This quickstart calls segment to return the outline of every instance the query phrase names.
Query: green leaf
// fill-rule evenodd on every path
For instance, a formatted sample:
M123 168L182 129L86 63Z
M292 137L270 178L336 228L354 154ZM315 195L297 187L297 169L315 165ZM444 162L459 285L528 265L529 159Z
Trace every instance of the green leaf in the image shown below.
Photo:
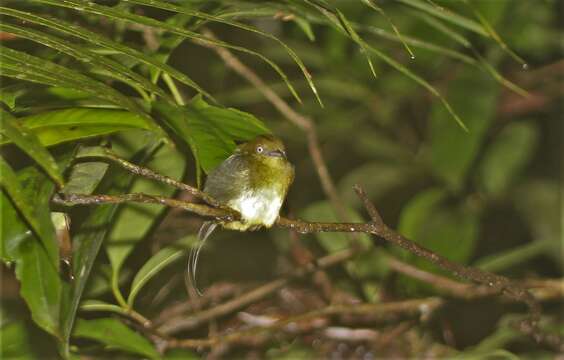
M132 283L130 293L127 301L129 306L133 306L136 297L139 292L148 281L156 275L164 268L180 258L185 254L186 250L172 247L169 247L162 249L149 259L137 273Z
M166 208L160 205L144 204L124 204L119 213L114 220L115 222L107 241L106 248L111 265L114 272L114 276L118 276L123 263L136 244L142 240ZM183 155L174 148L170 146L164 146L156 152L150 161L145 165L149 168L161 174L177 179L181 178L184 172L185 166L185 160ZM175 189L155 181L141 178L137 178L131 188L128 192L159 195L167 197L172 195Z
M49 335L35 327L30 321L25 321L17 320L4 325L0 330L0 339L2 339L2 346L0 346L0 358L14 360L26 360L35 359L39 360L46 359L53 359L57 356L56 351L52 351L53 346L53 342Z
M287 53L298 66L300 69L312 91L316 97L320 105L324 106L319 96L316 88L312 80L310 73L306 68L302 61L292 49L274 35L261 31L254 27L238 22L226 19L221 17L210 15L206 13L193 10L185 7L181 7L164 1L156 0L124 0L127 2L143 5L176 12L206 20L222 23L228 25L254 33L275 41L283 47Z
M152 127L145 118L133 113L127 111L107 109L85 108L70 108L68 109L45 112L25 117L19 119L24 127L34 133L43 146L49 146L68 141L108 134L119 131L138 128L152 131Z
M251 114L231 108L223 108L207 104L200 96L196 96L186 107L172 107L162 103L157 103L156 108L163 116L168 126L182 139L189 145L198 164L207 172L219 164L233 152L236 146L236 141L247 141L259 135L269 134L270 130L259 120Z
M98 254L99 250L109 231L119 205L112 204L98 205L81 225L73 239L73 273L75 278L71 285L65 284L64 290L63 301L61 305L61 325L63 333L63 338L61 352L64 356L68 356L70 352L69 345L70 336L74 323L78 306L95 260ZM109 179L115 189L126 189L128 184L134 176L130 173L124 173L117 169L112 172L112 178ZM151 154L153 146L150 146L139 153L138 157L144 157Z
M375 201L390 192L405 184L416 177L418 172L414 166L397 163L391 163L383 161L374 161L362 165L349 171L340 181L338 185L339 193L343 195L343 200L348 204L358 206L362 204L352 187L356 184L361 184L366 192L369 198ZM376 137L374 145L376 146L377 141Z
M84 40L94 45L113 50L126 55L133 59L140 61L156 69L163 71L184 84L194 89L208 98L213 99L213 97L187 76L179 71L154 58L132 48L111 40L94 32L88 30L83 27L75 25L60 18L54 19L8 8L0 7L0 14L4 14L15 17L24 21L41 25Z
M67 40L60 39L55 36L42 32L34 30L27 26L21 27L7 23L0 23L0 30L17 35L19 37L28 39L52 48L56 50L67 54L93 67L98 70L131 86L135 89L140 88L156 94L172 102L172 99L163 90L156 86L145 78L134 72L125 66L109 58L97 54L87 49L73 43Z
M418 9L428 13L433 16L440 18L458 26L474 32L485 37L489 37L489 33L484 29L482 25L472 20L457 14L452 11L446 11L421 0L397 0L400 2Z
M98 341L110 347L142 355L154 359L160 358L160 356L149 341L144 337L129 328L117 319L111 318L102 318L90 320L78 319L73 332L73 337L86 338Z
M16 106L16 102L17 98L26 93L26 89L24 84L14 84L0 88L0 101L4 103L11 111L15 110Z
M455 190L459 190L464 185L469 168L473 163L483 142L486 133L495 114L498 91L498 85L490 78L474 69L467 68L454 79L449 82L448 91L448 98L450 103L461 111L461 115L465 120L468 126L469 132L464 132L447 120L450 115L441 106L434 106L431 113L429 133L430 140L429 159L433 172L450 187ZM475 96L471 96L467 94L480 94Z
M439 254L453 261L461 263L467 263L472 255L478 237L479 227L479 214L474 210L463 204L454 204L448 201L447 192L441 188L432 188L416 195L402 210L399 222L399 232L406 237ZM437 267L425 260L402 250L396 250L408 261L421 269L436 272L441 272ZM415 283L406 277L403 282L408 287Z
M135 102L118 91L107 85L83 74L52 62L26 53L2 46L0 46L0 73L6 76L15 77L21 80L25 80L72 88L89 93L92 97L103 99L111 103L145 117L150 121L150 119ZM153 128L158 129L157 124L152 124ZM6 73L4 70L12 71Z
M491 195L497 196L508 190L511 184L516 182L516 180L524 168L531 160L538 137L538 133L533 123L523 122L512 123L505 127L486 150L484 157L480 164L479 175L478 181L482 188Z
M58 249L54 226L51 220L49 206L50 197L53 190L53 185L34 168L28 168L17 176L1 156L0 159L0 183L9 196L21 215L41 241L46 251L47 256L55 270L58 269ZM9 201L4 196L1 205L7 207L11 206Z
M71 169L68 181L64 188L60 191L63 193L88 194L92 194L103 178L109 166L106 162L84 162L75 164Z
M0 193L1 226L2 260L15 262L15 274L20 283L20 294L29 308L33 319L43 330L55 335L60 336L58 320L59 320L60 288L60 281L57 269L51 262L44 248L40 242L21 220L16 209L11 204L4 193ZM27 175L32 176L32 171L25 171ZM5 171L1 175L5 177Z
M59 186L62 186L64 182L60 171L55 161L51 155L41 144L35 135L20 125L17 120L5 111L0 110L0 132L13 142L23 151L36 161Z
M188 39L199 41L203 43L231 49L258 57L266 63L279 74L297 100L301 101L299 96L290 82L286 74L272 61L259 53L240 46L236 46L219 40L215 40L204 36L198 33L173 26L164 22L159 21L155 19L119 10L120 9L100 5L90 2L86 2L71 0L67 0L63 2L52 0L34 0L41 3L70 8L85 12L92 13L123 21L131 22L137 25L141 24L155 28L162 29L175 34L180 35Z

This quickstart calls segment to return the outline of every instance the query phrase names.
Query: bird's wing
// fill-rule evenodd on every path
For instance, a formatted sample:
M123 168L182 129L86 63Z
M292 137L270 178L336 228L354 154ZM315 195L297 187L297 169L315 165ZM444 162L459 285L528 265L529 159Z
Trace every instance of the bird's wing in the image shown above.
M234 154L221 163L218 167L212 170L209 174L205 184L204 191L212 197L220 202L225 203L240 194L242 190L249 186L249 167L245 158L245 157L238 154Z

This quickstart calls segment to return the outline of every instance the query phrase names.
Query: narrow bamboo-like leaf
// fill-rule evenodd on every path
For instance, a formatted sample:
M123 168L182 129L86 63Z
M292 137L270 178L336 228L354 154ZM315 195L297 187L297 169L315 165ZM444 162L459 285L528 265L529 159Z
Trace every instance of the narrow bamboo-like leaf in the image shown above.
M25 117L19 119L23 127L36 135L42 145L49 146L67 141L107 134L123 130L135 129L154 130L145 117L126 111L120 110L89 108L70 108L68 109L45 112ZM0 140L0 144L7 142Z
M148 260L138 272L135 277L132 283L130 293L127 301L129 306L132 307L136 297L139 292L148 281L156 275L164 268L182 257L187 250L170 247L168 247L161 250Z
M290 82L286 74L272 61L259 53L240 46L236 46L222 41L209 38L195 32L175 27L163 22L147 17L130 13L105 6L98 5L92 2L81 2L73 0L67 0L63 2L52 0L33 0L33 1L52 5L56 6L60 6L104 16L120 20L162 29L202 43L231 49L258 57L274 69L284 81L296 99L301 102L301 99Z
M91 320L78 319L73 333L73 337L86 338L98 341L111 347L142 355L152 359L160 358L160 356L148 339L130 329L119 320L115 318L100 318Z
M58 251L57 242L55 236L55 230L50 218L48 205L51 190L46 187L31 170L20 177L17 176L7 162L0 156L0 184L8 194L22 216L41 240L52 266L58 270Z
M451 106L441 94L430 84L425 80L418 76L401 64L391 58L376 48L368 44L360 37L349 23L345 16L336 8L332 9L326 7L322 7L321 11L328 12L333 11L335 12L334 16L338 18L340 25L351 38L352 40L356 42L364 49L373 53L394 68L407 76L424 87L440 100L449 113L462 129L468 132L468 129L464 123L454 111ZM320 6L316 1L313 5L319 8Z
M109 75L132 86L134 88L138 87L158 95L172 102L172 100L163 90L156 86L145 78L119 63L111 59L97 54L91 51L66 40L63 40L43 32L37 31L28 27L24 28L6 23L0 23L0 30L14 34L22 38L26 38L65 53L83 62L98 68L106 70Z
M320 105L323 106L323 104L316 88L312 80L311 75L297 54L286 44L275 36L271 34L266 33L248 25L216 16L174 5L174 4L159 0L124 0L128 2L148 6L171 11L188 15L203 19L221 23L258 34L275 41L282 46L293 60L298 66L302 72L310 88L316 97Z
M496 41L501 48L514 59L522 65L523 69L527 69L528 65L525 60L518 55L511 49L507 45L489 22L477 9L472 3L466 0L462 0L472 11L476 17L480 22L485 30L494 41Z
M138 106L128 98L114 89L100 82L78 72L46 60L15 50L5 47L0 47L0 58L3 64L10 64L17 67L31 75L36 72L45 77L54 77L69 87L76 88L87 92L96 97L104 99L134 112L142 113Z
M469 41L463 36L436 19L424 14L418 14L425 22L463 46L471 50L478 60L473 62L474 65L482 67L485 70L501 84L516 93L522 96L529 96L528 92L506 78L501 74L477 51L475 49Z
M400 2L415 8L426 12L434 16L442 19L486 37L490 36L479 23L450 11L427 4L420 0L397 0Z
M407 43L403 40L403 37L397 28L382 8L378 5L376 3L374 0L363 0L364 3L368 6L375 10L383 16L388 22L397 36L400 42L402 43L412 59L415 59L415 55L409 47Z
M18 121L8 113L0 109L0 132L13 142L23 151L36 161L59 186L63 186L64 182L60 171L55 161L51 155L41 144L36 136L28 130L20 125Z
M41 25L61 32L74 37L77 37L94 45L110 49L129 56L146 64L167 73L174 78L184 84L194 89L211 100L213 100L212 96L186 75L171 67L135 49L119 43L79 26L73 24L62 19L53 19L45 16L41 16L5 7L0 7L0 14L12 16L25 21Z

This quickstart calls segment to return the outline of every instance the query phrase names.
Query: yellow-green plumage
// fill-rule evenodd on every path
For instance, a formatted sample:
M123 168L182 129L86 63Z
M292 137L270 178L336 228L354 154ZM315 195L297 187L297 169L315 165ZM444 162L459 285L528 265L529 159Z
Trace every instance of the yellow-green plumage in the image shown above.
M294 177L294 168L287 160L283 143L277 138L270 136L259 136L253 140L238 146L234 153L217 167L209 173L204 189L206 193L219 202L238 211L241 215L241 220L219 223L225 228L242 231L253 230L263 227L271 227L277 219L280 210ZM196 272L199 253L205 241L213 231L218 223L209 221L203 224L198 235L200 242L199 246L190 251L186 281L188 289L193 289L199 294L196 284Z
M242 220L221 224L226 228L243 231L263 226L270 227L276 221L280 209L294 177L294 171L293 167L286 158L283 144L279 139L269 136L259 136L253 140L239 146L233 154L209 174L204 190L209 195L220 202L240 212Z

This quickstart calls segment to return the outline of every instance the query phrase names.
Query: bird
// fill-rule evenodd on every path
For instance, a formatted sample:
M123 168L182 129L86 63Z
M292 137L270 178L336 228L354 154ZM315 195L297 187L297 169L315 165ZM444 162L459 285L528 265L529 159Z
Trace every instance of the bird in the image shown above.
M194 289L198 295L202 295L196 284L196 273L199 254L206 241L218 225L230 230L247 231L253 231L262 227L269 228L276 222L290 186L294 179L294 166L288 161L283 142L278 138L272 135L260 135L251 140L239 145L232 154L209 173L204 186L204 192L222 205L234 209L240 213L240 219L232 221L207 221L202 224L198 233L198 246L191 248L187 268L186 284L189 289Z

